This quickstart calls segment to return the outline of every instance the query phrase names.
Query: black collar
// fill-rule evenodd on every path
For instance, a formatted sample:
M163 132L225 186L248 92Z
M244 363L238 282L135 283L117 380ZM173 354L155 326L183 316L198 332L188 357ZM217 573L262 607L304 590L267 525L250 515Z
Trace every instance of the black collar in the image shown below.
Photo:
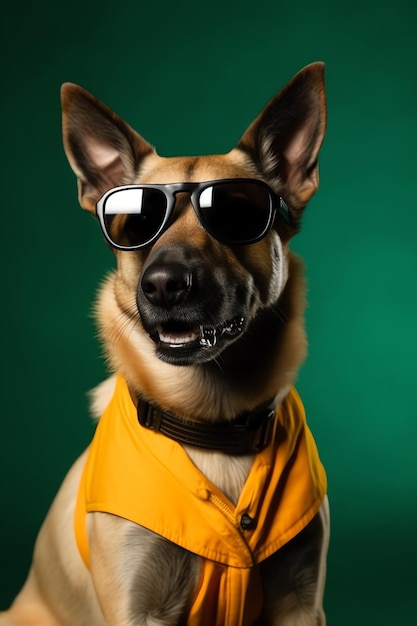
M274 409L262 407L250 412L243 413L231 421L218 423L198 422L190 420L183 420L139 397L137 409L138 420L141 426L158 432L182 444L218 451L231 455L256 454L268 446L271 440L273 430L272 426L275 413Z

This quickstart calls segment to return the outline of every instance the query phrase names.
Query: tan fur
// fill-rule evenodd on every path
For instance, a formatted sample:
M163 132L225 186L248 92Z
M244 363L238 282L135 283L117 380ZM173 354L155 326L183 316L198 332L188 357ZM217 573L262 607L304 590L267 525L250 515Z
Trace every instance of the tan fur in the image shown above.
M224 386L220 377L215 383L207 378L202 370L193 367L173 368L168 364L162 363L155 356L153 343L134 322L120 312L122 308L130 309L135 306L134 297L118 273L112 274L102 289L97 307L97 317L102 336L106 336L106 345L112 368L116 371L123 371L131 386L137 391L174 413L193 418L217 416L229 417L260 404L264 399L274 397L278 389L287 388L294 382L300 364L305 357L306 343L303 323L304 301L303 279L299 262L295 257L290 257L291 285L288 307L282 308L281 314L291 319L288 331L282 339L283 347L276 355L275 367L276 375L265 380L262 389L255 395L251 388L246 396L244 390L239 390L238 394Z
M322 63L307 66L270 103L248 129L236 147L224 155L166 158L159 156L143 138L104 105L75 85L65 85L62 94L64 142L67 156L78 179L80 205L93 213L99 197L111 187L140 182L148 184L206 181L229 178L260 178L285 198L291 210L289 224L278 217L269 234L255 245L227 247L208 234L199 222L186 194L177 196L174 219L149 250L130 252L116 250L117 269L104 280L96 305L96 318L111 372L121 372L125 376L134 402L139 394L182 418L212 422L230 419L267 401L278 407L296 378L307 349L304 327L305 290L302 263L289 249L290 238L298 231L302 211L318 185L317 157L324 135L326 118ZM0 614L0 626L175 626L183 621L178 617L195 591L199 568L199 559L126 520L99 512L87 515L92 571L86 569L77 550L72 526L76 496L86 452L73 465L55 499L37 538L33 562L27 581L9 610ZM137 292L146 262L160 251L180 250L185 242L192 242L194 256L232 288L238 284L245 299L245 336L232 341L210 363L199 362L176 366L160 359L138 313ZM322 605L329 529L329 512L326 498L318 515L305 530L261 565L265 596L263 623L268 626L325 626L325 617ZM230 457L222 453L186 446L186 451L196 466L236 504L253 462L253 455ZM112 395L115 380L113 375L92 393L92 413L98 418ZM170 578L154 565L156 555L170 565ZM148 591L146 584L156 576L159 582ZM218 296L227 299L227 290ZM290 120L286 110L294 111Z

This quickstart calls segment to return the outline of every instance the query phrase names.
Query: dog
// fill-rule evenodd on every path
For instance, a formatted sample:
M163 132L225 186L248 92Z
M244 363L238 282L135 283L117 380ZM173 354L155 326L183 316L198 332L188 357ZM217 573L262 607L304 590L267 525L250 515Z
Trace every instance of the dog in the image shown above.
M307 65L268 103L231 151L222 155L164 158L126 122L81 87L66 82L62 87L63 135L65 152L78 180L80 206L97 216L106 243L113 249L118 263L100 288L95 313L111 374L92 394L92 412L100 417L92 443L68 472L39 533L27 582L9 609L0 615L0 626L219 626L324 626L323 602L329 534L329 513L325 475L294 384L307 351L304 325L305 291L302 262L288 247L300 227L303 211L318 187L318 158L327 125L323 62Z

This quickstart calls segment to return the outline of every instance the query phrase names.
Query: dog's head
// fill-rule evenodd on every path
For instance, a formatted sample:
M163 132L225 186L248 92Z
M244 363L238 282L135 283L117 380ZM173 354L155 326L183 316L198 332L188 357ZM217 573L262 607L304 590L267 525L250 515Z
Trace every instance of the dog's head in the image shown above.
M206 388L206 396L222 395L225 400L213 402L227 416L273 396L291 382L303 357L305 346L302 321L303 305L298 268L288 249L289 239L298 231L303 210L318 186L318 154L324 137L326 116L322 63L315 63L302 70L265 108L229 154L214 156L163 158L123 120L82 88L69 83L62 86L63 128L65 151L78 180L80 205L98 217L106 240L114 249L118 266L103 288L97 309L103 339L113 368L122 370L131 385L138 391L184 414L184 385L191 385L186 404L191 414L207 413L207 403L199 389Z

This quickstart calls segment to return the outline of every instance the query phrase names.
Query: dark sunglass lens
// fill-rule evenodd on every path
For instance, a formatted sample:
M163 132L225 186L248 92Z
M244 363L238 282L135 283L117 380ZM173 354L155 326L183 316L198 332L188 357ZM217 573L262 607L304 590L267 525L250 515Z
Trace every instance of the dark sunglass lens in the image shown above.
M164 222L167 208L167 200L165 194L158 189L134 187L135 188L121 189L116 191L107 198L104 209L104 223L111 240L117 245L124 247L132 247L144 245L151 241L160 230Z
M271 215L271 200L269 190L265 185L255 182L238 181L234 182L217 183L204 189L200 194L199 201L201 212L208 229L213 235L230 243L247 243L259 239L266 234Z

